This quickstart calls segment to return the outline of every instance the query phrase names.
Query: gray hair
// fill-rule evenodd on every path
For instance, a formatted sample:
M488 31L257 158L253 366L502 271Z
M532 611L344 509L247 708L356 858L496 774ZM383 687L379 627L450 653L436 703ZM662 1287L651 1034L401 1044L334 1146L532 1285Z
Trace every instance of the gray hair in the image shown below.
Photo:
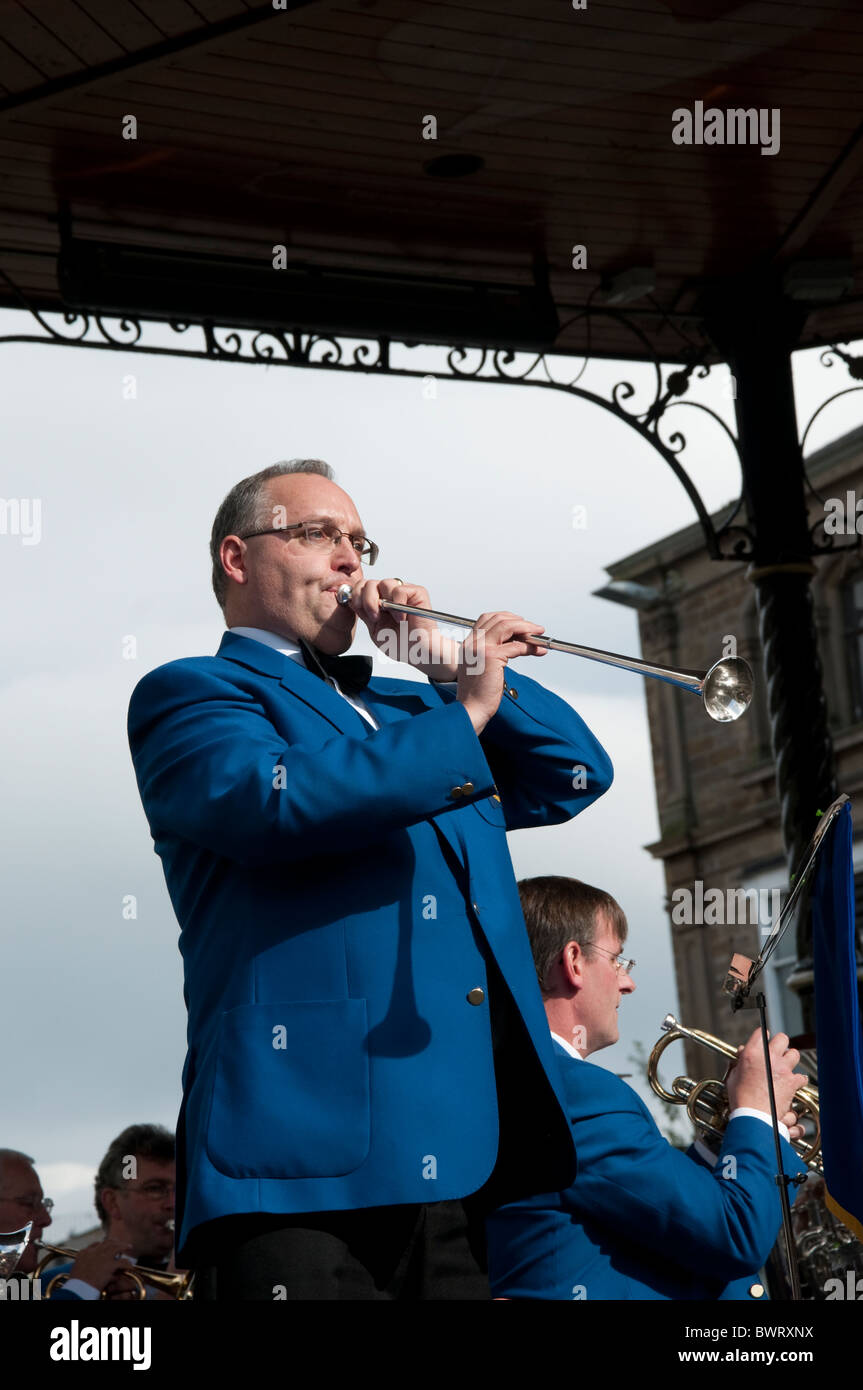
M228 590L228 578L221 563L219 554L222 541L229 535L240 535L264 527L271 518L266 486L269 480L276 477L295 474L309 474L321 476L334 482L334 473L330 465L320 459L294 459L281 461L242 480L233 487L223 500L216 514L211 532L210 551L212 566L212 584L216 599L224 612Z
M0 1175L6 1162L13 1161L21 1161L26 1163L33 1167L36 1159L20 1151L9 1148L0 1148Z

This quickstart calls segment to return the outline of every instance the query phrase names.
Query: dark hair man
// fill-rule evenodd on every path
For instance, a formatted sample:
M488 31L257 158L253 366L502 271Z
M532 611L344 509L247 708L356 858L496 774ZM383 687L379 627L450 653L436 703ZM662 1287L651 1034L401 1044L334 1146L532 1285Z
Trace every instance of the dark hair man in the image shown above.
M745 1299L763 1297L764 1289L752 1271L760 1269L776 1239L781 1219L762 1039L757 1029L742 1049L727 1081L731 1113L718 1158L697 1145L684 1154L665 1141L644 1103L622 1079L584 1059L617 1041L619 1003L636 988L631 977L634 962L621 954L628 933L625 915L610 894L574 879L550 876L521 881L518 886L547 1016L562 1073L579 1165L575 1181L564 1190L533 1196L502 1207L487 1221L489 1270L493 1294L502 1299ZM782 1132L783 1163L788 1175L806 1172L788 1140L803 1133L789 1102L807 1078L793 1071L800 1057L782 1033L770 1040L771 1065Z
M176 1178L174 1136L164 1126L142 1123L128 1126L111 1142L101 1162L94 1181L94 1202L106 1237L81 1251L73 1265L52 1265L46 1277L66 1273L68 1280L56 1297L98 1298L104 1290L109 1301L136 1300L139 1295L130 1280L122 1278L122 1262L158 1269L168 1267L174 1242L174 1209ZM150 1285L145 1285L145 1297L152 1300L172 1297Z

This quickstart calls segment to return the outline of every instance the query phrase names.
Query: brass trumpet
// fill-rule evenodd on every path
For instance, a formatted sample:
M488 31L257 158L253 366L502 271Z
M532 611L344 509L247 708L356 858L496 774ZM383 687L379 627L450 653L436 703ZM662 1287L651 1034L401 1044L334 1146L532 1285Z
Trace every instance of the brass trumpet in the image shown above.
M122 1270L132 1281L138 1292L138 1299L143 1300L146 1296L145 1282L170 1293L178 1301L191 1300L194 1271L186 1271L170 1273L138 1265L129 1266L123 1265ZM0 1276L6 1276L15 1270L29 1241L32 1222L15 1232L0 1235ZM74 1261L82 1251L55 1246L43 1241L35 1241L35 1245L46 1253L41 1257L32 1273L26 1276L31 1282L41 1278L45 1267L55 1258L60 1257ZM68 1278L67 1274L55 1274L47 1283L43 1297L50 1298L57 1287Z
M694 1080L687 1076L678 1076L672 1081L670 1090L665 1089L659 1079L658 1066L663 1052L674 1041L685 1038L703 1045L733 1061L738 1059L737 1048L707 1032L682 1025L673 1015L667 1014L662 1024L664 1034L655 1044L648 1059L647 1076L652 1090L662 1101L685 1105L689 1118L698 1131L723 1135L730 1114L726 1087L723 1080L716 1079ZM792 1147L804 1163L819 1174L823 1173L818 1089L814 1086L805 1085L798 1088L791 1106L802 1120L808 1118L814 1126L813 1137L791 1140Z
M139 1265L118 1264L118 1270L130 1278L137 1291L138 1300L146 1299L145 1282L169 1293L178 1301L185 1301L193 1298L192 1287L194 1270L169 1273ZM43 1241L37 1241L36 1246L47 1253L40 1259L30 1278L35 1279L40 1278L46 1266L57 1257L74 1260L83 1252L55 1246ZM65 1274L57 1274L48 1280L43 1293L45 1299L51 1298L54 1289L69 1276ZM100 1297L105 1298L104 1291Z

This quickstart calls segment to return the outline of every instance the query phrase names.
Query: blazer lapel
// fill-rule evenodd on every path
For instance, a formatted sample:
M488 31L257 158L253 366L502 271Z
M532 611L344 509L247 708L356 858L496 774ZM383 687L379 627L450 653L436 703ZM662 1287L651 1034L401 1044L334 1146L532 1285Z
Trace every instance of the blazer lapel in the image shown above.
M371 727L346 700L324 681L304 666L263 643L227 631L223 636L217 655L279 680L281 686L341 732L355 736L360 732L370 734ZM362 697L380 726L422 713L426 706L420 698L407 692L388 689L383 679L373 677ZM468 873L466 847L456 819L459 813L455 811L427 819L437 834L445 840L466 878Z
M337 731L352 735L370 730L370 726L347 701L331 686L299 662L256 640L234 634L229 631L224 634L217 654L255 671L277 679L282 687L304 703L318 715L325 718Z

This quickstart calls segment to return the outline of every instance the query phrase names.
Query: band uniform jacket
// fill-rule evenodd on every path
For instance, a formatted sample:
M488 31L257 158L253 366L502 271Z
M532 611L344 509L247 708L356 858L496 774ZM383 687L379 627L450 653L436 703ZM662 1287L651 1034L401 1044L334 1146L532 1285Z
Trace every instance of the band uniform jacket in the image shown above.
M778 1236L781 1221L772 1126L755 1117L738 1116L728 1122L716 1167L712 1168L696 1154L674 1148L661 1134L646 1105L626 1082L601 1066L569 1056L555 1041L578 1158L578 1174L568 1190L529 1197L501 1208L487 1220L489 1275L493 1296L550 1300L747 1300L764 1296L757 1276ZM781 1140L784 1171L791 1176L807 1171L789 1142ZM789 1201L797 1195L797 1187L789 1186Z
M139 790L181 933L189 1032L178 1133L177 1253L182 1264L190 1234L202 1221L238 1213L293 1213L454 1199L478 1190L496 1167L500 1126L488 990L507 996L521 1032L523 1092L536 1100L537 1154L564 1154L567 1173L575 1170L568 1120L507 846L506 829L564 823L602 795L613 778L609 758L573 708L529 678L510 671L499 710L478 738L454 691L430 683L373 677L362 698L380 726L376 732L336 690L297 662L253 639L226 632L217 655L175 660L145 675L131 697L127 729Z

